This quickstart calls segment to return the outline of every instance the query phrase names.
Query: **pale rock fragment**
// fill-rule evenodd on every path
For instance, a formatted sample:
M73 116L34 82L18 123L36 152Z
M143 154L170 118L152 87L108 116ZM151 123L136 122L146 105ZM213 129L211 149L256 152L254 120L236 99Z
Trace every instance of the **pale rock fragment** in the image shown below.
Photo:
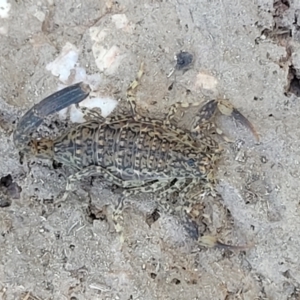
M103 44L108 34L108 31L99 27L91 27L89 31L91 39L94 43L92 46L92 50L94 58L95 58L95 62L97 66L101 72L105 71L108 74L113 74L116 70L120 64L125 55L121 53L121 50L115 44L111 47L106 47L107 43Z
M116 69L117 69L125 55L122 55L120 49L115 45L108 49L98 43L95 43L92 47L93 52L95 60L95 62L100 71L102 71L102 72L106 70L109 74L113 74Z
M129 21L125 14L116 14L112 16L112 20L114 23L116 27L116 29L121 29L126 32L132 32L132 31L134 27Z
M46 67L54 76L58 76L61 83L57 89L61 89L69 85L80 82L88 83L92 90L98 90L101 80L100 74L86 75L86 69L77 65L79 50L75 46L70 43L66 43L58 57L53 62L49 63ZM103 117L108 116L114 109L118 103L116 100L106 97L101 97L97 92L92 92L89 97L80 103L79 106L90 108L99 108ZM62 110L58 114L61 119L65 119L69 116L70 120L75 123L81 123L85 121L83 113L73 105ZM110 53L113 57L114 50ZM108 61L106 66L107 68L109 65ZM95 36L100 37L97 33Z
M99 42L103 42L105 38L107 35L107 30L105 29L100 28L102 27L91 27L89 31L91 39L94 41Z
M40 22L44 22L45 18L45 13L41 11L36 11L34 14L34 15Z
M75 46L68 42L67 42L65 46L63 47L62 51L56 59L52 62L48 64L47 63L46 69L51 72L54 76L58 76L60 81L64 82L62 83L67 83L69 77L72 69L74 69L76 62L77 64L79 50L78 52L78 50Z
M201 72L199 73L198 73L196 78L195 85L197 88L201 88L209 90L214 90L216 87L218 83L217 79L215 77L205 73Z
M5 35L6 36L8 32L8 28L4 26L0 27L0 35Z
M112 21L114 22L117 29L122 29L127 26L129 22L125 14L116 14L112 16Z
M11 8L11 4L6 1L8 0L0 0L0 18L8 18L9 16L9 12Z
M114 110L118 103L118 101L114 99L107 97L93 97L93 94L79 104L80 107L86 107L90 109L94 108L98 108L101 110L101 114L104 118L106 117ZM59 112L59 117L62 119L66 119L69 113L70 119L73 123L82 123L86 121L84 117L84 115L81 111L81 110L76 108L74 104L69 108L67 108Z

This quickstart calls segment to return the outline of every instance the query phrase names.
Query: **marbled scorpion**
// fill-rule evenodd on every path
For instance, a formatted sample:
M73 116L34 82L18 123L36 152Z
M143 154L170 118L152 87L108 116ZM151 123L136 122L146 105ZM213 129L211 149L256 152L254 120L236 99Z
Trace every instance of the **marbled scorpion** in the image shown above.
M68 179L65 197L74 189L76 181L88 176L100 176L124 189L116 211L122 211L124 197L142 192L159 192L160 205L170 210L170 206L164 199L171 193L178 192L179 200L175 209L189 213L195 201L189 194L193 187L200 185L204 191L212 192L215 182L214 169L222 151L218 143L211 137L211 131L215 129L213 119L218 110L239 120L257 136L252 124L235 108L226 100L211 100L201 106L197 103L176 103L172 106L163 120L153 119L140 115L136 110L135 92L143 72L142 66L136 78L127 89L127 100L129 108L128 113L114 113L105 119L96 111L84 111L90 120L82 124L77 125L54 140L44 138L32 139L32 134L43 121L45 117L73 104L77 104L85 99L90 93L90 88L85 83L78 83L63 89L49 96L29 110L21 119L14 133L14 142L21 153L42 158L50 158L69 166L76 170ZM193 125L189 131L180 128L175 124L173 119L178 108L183 109L191 106L200 107L194 118Z

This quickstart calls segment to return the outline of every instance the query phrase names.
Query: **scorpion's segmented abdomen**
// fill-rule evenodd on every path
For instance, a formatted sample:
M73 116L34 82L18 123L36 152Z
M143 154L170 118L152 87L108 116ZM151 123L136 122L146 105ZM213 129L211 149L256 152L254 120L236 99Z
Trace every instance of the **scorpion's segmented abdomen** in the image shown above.
M37 104L32 107L20 120L14 133L14 142L17 148L25 152L30 151L30 147L28 145L31 139L31 135L38 127L43 122L44 118L61 110L73 104L79 103L85 99L90 93L90 88L85 84L81 82L65 88L59 91L52 94Z

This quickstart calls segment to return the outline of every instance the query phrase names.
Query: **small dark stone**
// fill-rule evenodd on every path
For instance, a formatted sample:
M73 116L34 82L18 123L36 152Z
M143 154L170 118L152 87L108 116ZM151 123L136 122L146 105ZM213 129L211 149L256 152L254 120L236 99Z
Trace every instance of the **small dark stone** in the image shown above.
M268 160L267 159L265 156L261 156L261 162L263 163L267 163Z
M181 52L176 55L176 61L177 59L176 68L178 70L185 70L189 69L190 66L193 61L193 55L188 52L181 51Z
M6 199L1 197L0 200L0 207L2 208L7 207L11 205L11 201L10 203L9 199Z
M158 210L156 208L151 214L147 216L146 221L146 222L149 226L150 228L151 226L151 225L159 219L160 215Z
M63 164L54 160L53 159L52 167L53 165L53 169L57 169L62 168Z
M293 94L297 97L300 97L300 87L299 72L292 64L289 68L287 79L288 83L286 87L286 94L287 96L292 93Z
M173 278L171 282L177 285L180 284L181 281L179 279L175 278Z
M1 178L1 185L6 186L4 187L9 187L12 183L13 182L12 177L9 173L8 175Z

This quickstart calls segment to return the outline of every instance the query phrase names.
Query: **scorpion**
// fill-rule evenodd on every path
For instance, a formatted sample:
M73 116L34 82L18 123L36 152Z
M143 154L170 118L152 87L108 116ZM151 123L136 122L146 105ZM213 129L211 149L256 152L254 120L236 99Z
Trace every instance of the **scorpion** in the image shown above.
M136 98L136 88L140 83L144 67L143 62L136 78L127 89L126 98L129 109L125 112L114 112L105 119L97 110L81 108L88 120L84 123L77 124L56 139L38 138L32 139L32 135L43 122L45 118L73 104L77 105L89 95L91 90L87 84L80 82L67 87L49 96L31 108L20 120L14 133L14 142L21 155L31 155L41 158L51 159L71 167L75 172L68 177L63 201L76 187L76 181L91 176L99 176L123 189L118 204L115 209L115 216L119 216L123 209L125 197L141 193L159 193L158 202L165 210L178 210L188 215L196 202L193 197L188 197L195 186L200 187L204 192L213 194L215 183L215 168L222 152L221 146L212 137L212 131L216 130L213 120L217 111L232 116L251 130L258 140L258 135L250 122L234 107L226 100L210 100L204 104L179 102L172 105L163 120L149 118L138 113ZM192 128L188 130L179 128L174 122L174 117L179 108L199 107L193 121ZM172 192L177 192L179 200L174 208L170 208L170 204L165 200ZM206 246L227 246L214 239L203 237L201 241Z

